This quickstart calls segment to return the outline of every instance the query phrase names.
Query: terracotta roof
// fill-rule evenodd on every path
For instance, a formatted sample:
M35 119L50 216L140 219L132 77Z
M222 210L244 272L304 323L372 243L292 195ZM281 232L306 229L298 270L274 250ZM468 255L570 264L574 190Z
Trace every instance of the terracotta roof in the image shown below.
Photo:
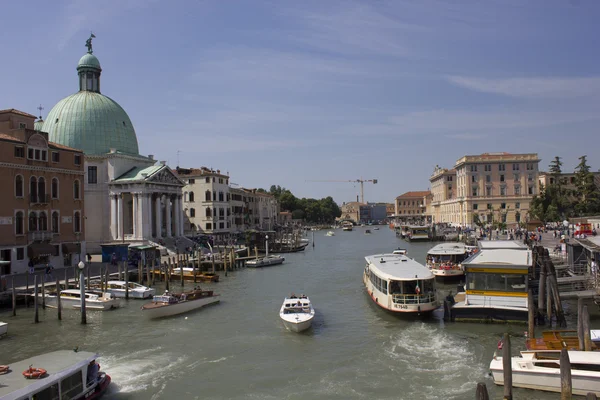
M400 198L407 198L424 197L429 195L432 193L429 191L409 191L411 192L407 192L397 197L397 199Z
M175 169L173 169L173 173L177 175L186 176L218 176L222 177L229 178L229 176L224 174L220 174L220 170L213 170L205 167L197 168L182 168L178 167Z
M21 140L13 136L7 134L1 133L0 134L0 140L5 140L20 143L26 143Z
M0 110L0 114L5 113L13 113L33 118L38 118L35 116L22 111L14 109L6 109L4 110Z
M49 148L64 150L68 150L78 152L82 152L81 150L72 148L56 143L52 142L48 142ZM8 134L0 133L0 140L4 140L13 142L18 143L25 144L27 143L15 137Z
M74 148L53 142L49 142L49 147L52 148L64 150L74 151L75 152L79 152L83 153L83 151L79 149Z

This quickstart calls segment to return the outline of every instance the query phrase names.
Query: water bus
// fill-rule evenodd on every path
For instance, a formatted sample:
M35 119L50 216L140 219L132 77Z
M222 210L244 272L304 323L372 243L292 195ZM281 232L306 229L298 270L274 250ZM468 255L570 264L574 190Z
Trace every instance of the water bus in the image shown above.
M407 233L405 237L410 241L426 241L430 240L430 227L426 226L411 226L413 225L405 227L407 228Z
M439 304L436 298L435 285L435 277L427 267L404 255L387 253L364 257L367 263L363 275L363 282L371 299L379 306L386 310L396 313L413 314L427 314L438 308Z
M461 243L442 243L435 246L428 251L426 258L426 263L436 277L445 278L458 278L463 276L464 274L462 263L469 255L469 253L465 245Z

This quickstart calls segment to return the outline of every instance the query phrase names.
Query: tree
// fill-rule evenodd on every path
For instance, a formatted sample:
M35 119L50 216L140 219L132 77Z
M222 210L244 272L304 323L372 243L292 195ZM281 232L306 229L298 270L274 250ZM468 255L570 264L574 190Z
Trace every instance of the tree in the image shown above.
M575 173L575 177L576 195L577 201L575 205L575 210L578 215L592 214L600 211L600 191L594 181L594 176L587 162L587 155L579 157L580 162L576 168Z
M305 218L305 214L303 210L299 209L295 209L297 210L292 211L292 218L296 220L301 220Z
M288 190L286 190L280 194L279 199L278 199L281 210L290 211L296 210L298 208L298 204L297 198Z

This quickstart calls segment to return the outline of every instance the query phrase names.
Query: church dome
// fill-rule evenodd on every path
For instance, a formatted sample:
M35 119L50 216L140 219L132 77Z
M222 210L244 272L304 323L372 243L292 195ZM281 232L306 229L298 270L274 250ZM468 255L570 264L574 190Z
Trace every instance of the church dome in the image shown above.
M34 130L39 131L43 131L44 120L40 117L41 118L36 121L34 123Z
M99 60L92 54L91 37L86 44L88 51L79 61L77 68L79 79L79 92L65 98L58 102L47 115L42 130L48 133L50 141L81 150L88 155L100 155L108 153L113 149L121 153L139 155L138 142L132 122L123 108L115 101L100 93L100 76L102 71Z

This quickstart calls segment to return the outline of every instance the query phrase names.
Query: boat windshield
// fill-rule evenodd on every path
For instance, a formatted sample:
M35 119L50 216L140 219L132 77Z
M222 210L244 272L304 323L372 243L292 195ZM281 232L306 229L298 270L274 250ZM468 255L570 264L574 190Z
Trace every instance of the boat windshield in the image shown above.
M284 314L288 314L305 313L310 313L310 309L307 304L304 306L298 306L288 307L284 308Z
M153 302L170 303L175 303L176 301L177 300L173 297L168 295L162 295L158 296L154 296L153 298Z

